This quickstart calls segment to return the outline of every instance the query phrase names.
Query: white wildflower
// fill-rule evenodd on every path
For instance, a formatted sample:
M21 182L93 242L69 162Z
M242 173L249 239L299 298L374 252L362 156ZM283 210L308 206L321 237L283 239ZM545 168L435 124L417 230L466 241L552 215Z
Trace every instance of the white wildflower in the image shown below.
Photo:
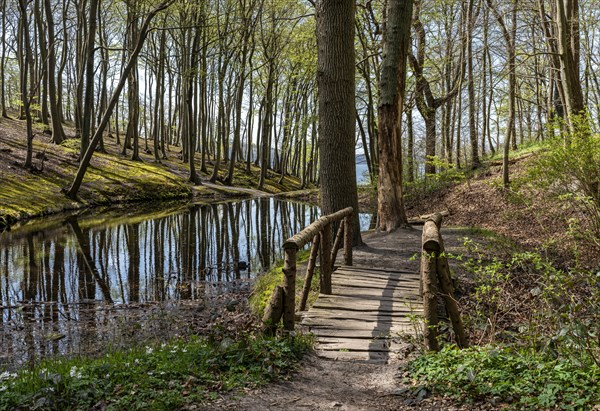
M145 347L146 351L146 354L151 354L153 352L153 348L152 348L148 346Z
M0 381L6 380L14 378L18 377L17 376L17 374L11 374L10 372L6 371L5 371L0 374Z
M69 377L80 379L82 378L82 375L80 370L78 370L76 366L73 366L70 370L69 375L71 376Z
M7 388L7 386L3 385L1 386L0 387L0 392L2 392L6 390Z

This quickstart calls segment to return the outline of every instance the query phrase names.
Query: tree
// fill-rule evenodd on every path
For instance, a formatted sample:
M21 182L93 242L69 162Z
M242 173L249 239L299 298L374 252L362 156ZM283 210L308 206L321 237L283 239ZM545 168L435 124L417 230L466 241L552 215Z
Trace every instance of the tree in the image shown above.
M403 199L402 170L402 148L400 132L400 126L401 114L403 110L406 78L406 65L410 34L412 11L412 0L388 0L386 30L384 40L384 53L381 72L379 116L379 171L378 194L378 208L379 230L390 231L407 224L407 219Z
M436 155L436 115L438 108L455 97L461 89L465 68L465 58L464 58L466 42L463 42L459 60L452 80L451 85L445 95L435 98L430 81L425 77L426 37L426 32L420 18L422 6L422 0L416 0L414 4L413 25L416 35L416 55L411 53L409 57L416 80L415 98L417 107L425 122L426 133L425 140L425 153L426 157L425 170L425 174L436 174L436 169L435 164L431 161ZM446 56L447 60L452 56Z
M355 3L347 0L320 0L317 4L317 31L318 63L317 76L319 95L318 103L321 194L321 206L323 214L328 214L349 206L354 207L354 245L362 243L359 229L355 155L355 64L354 35Z
M517 26L516 22L517 14L517 0L514 0L512 12L512 25L510 31L502 16L491 0L487 0L487 3L497 20L500 26L506 43L507 57L509 76L509 91L508 96L509 100L508 107L508 122L504 144L503 159L503 184L505 188L509 186L509 152L511 139L516 139L516 129L515 125L516 119L515 110L516 88L516 36Z
M2 52L0 56L0 105L1 117L6 118L8 117L6 109L5 79L5 71L6 49L6 13L7 9L6 4L6 0L2 0L2 5L0 9L2 30L0 36L0 40L2 48Z
M47 31L47 45L48 43L47 57L48 89L51 121L52 123L52 141L59 145L65 138L65 134L62 125L63 119L59 110L59 106L61 103L58 99L56 76L56 42L53 13L50 0L43 0Z
M33 122L31 114L31 101L33 93L32 90L33 84L32 75L30 79L31 63L33 59L32 54L31 37L29 31L29 22L27 17L29 13L27 0L19 0L19 12L20 16L19 23L19 39L18 50L20 70L20 81L21 101L26 120L27 136L27 145L26 158L24 164L25 168L32 168L33 146Z
M165 9L170 5L172 0L168 0L160 3L148 13L140 28L136 43L123 70L120 80L116 87L105 112L84 155L81 160L77 173L71 185L65 189L65 195L70 198L75 200L80 187L94 152L110 119L115 106L120 96L120 94L130 73L137 65L137 58L142 48L152 20L159 12ZM19 0L23 2L26 0Z
M572 129L574 128L570 117L584 114L585 108L579 70L580 64L579 0L556 0L555 12L556 16L558 53L560 58L561 82L564 98L565 108L567 112L567 121Z

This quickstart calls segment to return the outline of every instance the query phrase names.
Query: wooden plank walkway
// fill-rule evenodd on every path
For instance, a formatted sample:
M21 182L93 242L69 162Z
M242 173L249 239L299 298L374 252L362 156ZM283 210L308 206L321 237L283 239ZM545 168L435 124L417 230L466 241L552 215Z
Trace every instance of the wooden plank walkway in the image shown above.
M309 328L316 338L316 351L319 356L334 359L386 363L396 357L397 350L400 346L399 334L415 335L416 331L410 316L422 314L422 302L419 295L419 276L417 272L407 270L399 271L383 268L369 268L357 266L341 266L332 274L332 295L321 294L311 308L304 314L301 324Z

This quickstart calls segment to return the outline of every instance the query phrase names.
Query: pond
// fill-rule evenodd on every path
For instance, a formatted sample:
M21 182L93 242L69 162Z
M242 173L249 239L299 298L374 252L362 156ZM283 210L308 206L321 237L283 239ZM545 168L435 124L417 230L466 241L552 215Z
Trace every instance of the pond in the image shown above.
M250 286L252 279L281 259L283 241L320 216L318 207L306 204L267 198L258 199L210 204L175 205L152 211L131 207L123 207L101 211L95 210L29 222L0 235L0 300L2 307L0 339L0 369L18 366L41 357L56 355L72 355L100 352L108 346L117 347L163 335L174 336L191 332L209 316L211 304ZM361 215L361 229L369 229L371 215Z

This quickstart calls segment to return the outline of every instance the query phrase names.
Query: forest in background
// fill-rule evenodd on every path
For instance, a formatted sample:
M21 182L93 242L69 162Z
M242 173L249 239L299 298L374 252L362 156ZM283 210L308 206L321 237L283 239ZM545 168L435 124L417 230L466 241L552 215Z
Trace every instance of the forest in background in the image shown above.
M261 166L261 186L267 169L300 177L304 184L318 181L318 151L315 10L311 3L282 0L227 0L152 4L138 1L3 0L1 4L0 107L4 118L11 112L36 124L28 129L28 139L45 131L57 145L65 139L65 125L73 126L81 140L81 157L99 127L122 147L122 154L138 160L140 149L153 153L156 162L167 156L169 145L181 146L181 159L190 165L190 180L198 181L191 152L200 153L198 168L212 180L233 184L233 161ZM417 0L414 4L402 136L405 181L411 182L453 167L478 167L481 157L501 150L505 140L513 150L527 142L543 140L561 131L556 119L586 108L593 125L597 124L600 107L600 87L597 77L599 13L596 1L493 0L443 1ZM377 109L379 100L385 23L385 1L359 1L356 5L356 149L364 155L370 176L376 181L379 159ZM231 164L226 173L219 174L220 162ZM31 167L30 154L22 162Z

